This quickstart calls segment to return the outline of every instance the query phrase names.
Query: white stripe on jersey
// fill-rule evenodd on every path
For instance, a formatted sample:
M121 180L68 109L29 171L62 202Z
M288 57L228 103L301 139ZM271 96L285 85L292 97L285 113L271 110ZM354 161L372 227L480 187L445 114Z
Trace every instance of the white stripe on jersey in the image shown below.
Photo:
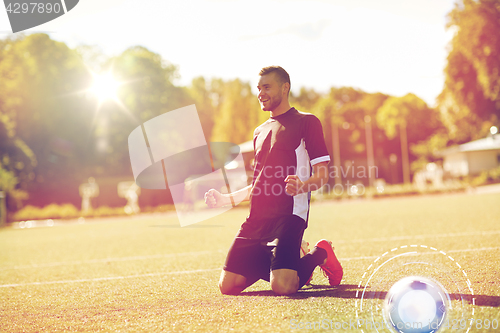
M330 157L329 155L325 155L314 159L310 161L310 164L313 166L319 163L324 162L330 161Z
M304 139L301 139L301 142L295 151L296 157L297 175L302 182L307 181L310 177L311 172L310 165L310 159L307 151L305 145ZM308 212L309 208L309 197L310 193L306 192L293 196L294 203L293 208L293 214L298 216L302 218L307 221Z

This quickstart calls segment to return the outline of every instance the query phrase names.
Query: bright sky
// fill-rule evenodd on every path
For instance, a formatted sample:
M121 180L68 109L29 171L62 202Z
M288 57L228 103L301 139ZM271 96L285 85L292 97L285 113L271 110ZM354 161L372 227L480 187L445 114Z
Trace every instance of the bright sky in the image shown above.
M448 43L453 33L445 29L446 15L453 7L455 0L312 0L305 1L265 0L244 1L231 0L80 0L77 6L62 17L27 31L29 32L49 31L52 38L63 41L72 47L82 44L99 45L107 55L117 55L132 45L141 45L161 55L166 60L178 66L181 77L178 84L188 85L192 78L201 75L205 77L239 78L248 81L255 87L259 68L270 65L280 65L290 73L294 93L303 86L325 92L332 86L353 86L369 92L381 92L398 96L413 92L432 106L443 87ZM6 12L0 9L0 38L5 38L11 30Z

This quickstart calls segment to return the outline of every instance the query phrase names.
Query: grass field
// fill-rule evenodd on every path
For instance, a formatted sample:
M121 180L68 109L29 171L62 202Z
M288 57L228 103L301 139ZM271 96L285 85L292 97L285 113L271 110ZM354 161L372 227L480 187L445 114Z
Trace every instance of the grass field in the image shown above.
M8 227L0 230L0 332L106 331L171 332L288 332L301 323L305 329L308 322L327 320L339 323L371 318L377 320L384 297L390 285L403 276L417 274L433 277L441 282L450 294L455 318L475 319L470 331L500 332L500 327L485 329L485 319L500 321L500 194L466 195L467 194L313 204L308 228L303 238L313 244L322 237L332 240L345 272L342 284L333 289L317 268L311 285L292 296L274 296L265 280L258 282L239 296L224 296L219 293L217 283L226 252L247 213L247 209L233 209L223 215L190 227L180 228L175 215L143 215L127 218L98 220L81 224L75 222L46 227L23 229ZM332 331L324 326L300 331ZM443 329L450 332L466 332L470 327L463 329ZM339 331L355 330L351 327L334 330ZM362 331L376 331L365 326ZM391 257L385 266L378 265Z

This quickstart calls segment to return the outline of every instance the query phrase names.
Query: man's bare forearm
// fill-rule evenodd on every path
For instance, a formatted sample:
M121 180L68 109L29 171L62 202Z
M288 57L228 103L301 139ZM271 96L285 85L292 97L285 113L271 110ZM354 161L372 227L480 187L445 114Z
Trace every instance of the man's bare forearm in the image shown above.
M302 193L316 191L328 182L329 178L327 162L322 162L313 166L313 175L307 180L303 182L303 186L300 192Z
M327 173L325 174L321 173L317 173L312 175L309 179L304 182L303 183L303 187L301 191L299 192L303 193L315 191L317 190L327 183L329 178Z
M234 202L237 202L248 201L250 196L251 188L252 190L252 185L248 185L248 186L244 188L229 194L224 194L222 195L223 199L224 200L223 205L231 205L233 201Z

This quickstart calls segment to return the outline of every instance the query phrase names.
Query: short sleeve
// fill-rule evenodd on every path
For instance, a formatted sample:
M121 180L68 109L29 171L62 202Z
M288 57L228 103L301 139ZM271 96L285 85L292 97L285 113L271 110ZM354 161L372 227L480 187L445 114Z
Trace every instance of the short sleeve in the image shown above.
M323 162L330 162L330 157L326 145L323 132L322 125L320 121L317 117L313 115L308 115L305 128L304 138L306 149L308 153L311 165L314 165Z

